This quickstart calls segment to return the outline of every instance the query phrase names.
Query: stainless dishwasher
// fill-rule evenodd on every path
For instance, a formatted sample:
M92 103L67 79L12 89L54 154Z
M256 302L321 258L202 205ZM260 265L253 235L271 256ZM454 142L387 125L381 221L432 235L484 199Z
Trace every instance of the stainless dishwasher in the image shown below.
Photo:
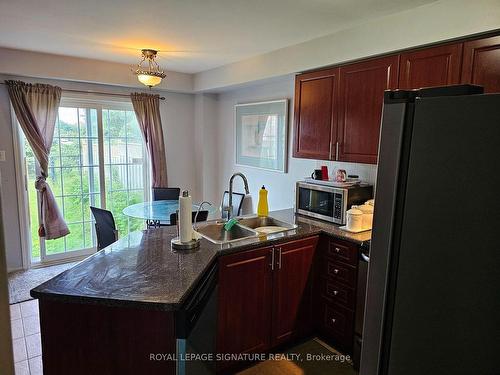
M209 269L194 291L185 302L182 309L177 312L175 320L176 328L177 361L176 372L177 375L207 375L215 373L216 336L217 318L217 299L218 285L217 286L218 267L216 261Z

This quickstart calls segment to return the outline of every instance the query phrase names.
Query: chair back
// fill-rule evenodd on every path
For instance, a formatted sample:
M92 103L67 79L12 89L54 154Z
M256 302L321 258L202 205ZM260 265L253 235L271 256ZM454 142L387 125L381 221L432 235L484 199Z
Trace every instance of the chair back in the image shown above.
M153 201L164 200L179 200L180 192L180 188L171 188L155 187L157 188L152 188L152 193Z
M89 206L95 219L95 226L97 239L98 249L100 250L104 248L117 241L118 237L115 222L113 215L110 211L95 207Z
M208 217L208 211L206 210L200 210L198 216L196 219L196 222L199 222L206 221ZM177 213L172 213L170 216L170 225L176 225L177 223ZM192 222L194 222L195 221L196 211L193 211L192 214Z
M244 197L245 199L245 194L233 192L232 195L233 212L233 216L237 216L241 215L241 213ZM228 207L229 205L229 191L225 191L223 194L222 201L222 207ZM227 219L227 211L222 210L221 215L222 219Z

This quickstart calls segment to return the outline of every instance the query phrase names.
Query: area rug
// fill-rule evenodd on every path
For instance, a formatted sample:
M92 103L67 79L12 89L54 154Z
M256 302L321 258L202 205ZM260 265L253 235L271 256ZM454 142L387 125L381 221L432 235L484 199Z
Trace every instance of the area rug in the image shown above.
M69 263L40 268L36 268L12 272L8 274L9 296L9 303L12 304L34 299L29 294L30 290L73 266L79 262L73 262Z
M341 360L341 357L334 357L341 354L329 349L318 340L313 339L292 348L283 354L294 354L293 358L276 360L267 360L236 374L238 375L332 375L359 375L353 368L350 362Z

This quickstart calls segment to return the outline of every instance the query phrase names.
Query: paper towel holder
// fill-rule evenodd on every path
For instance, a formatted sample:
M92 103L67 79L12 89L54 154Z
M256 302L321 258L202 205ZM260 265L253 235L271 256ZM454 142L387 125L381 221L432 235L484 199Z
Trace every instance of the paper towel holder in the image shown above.
M193 238L191 241L182 243L180 240L179 221L178 219L177 224L177 237L171 240L171 246L172 250L182 250L184 251L189 250L193 250L199 248L200 244L200 238ZM198 215L204 204L213 205L207 201L203 201L199 206L194 219L194 224L196 224ZM179 210L175 210L178 217L179 215Z
M180 250L184 251L189 250L193 250L199 248L200 244L200 239L193 239L190 241L185 243L181 242L179 237L178 237L171 239L171 246L172 250Z

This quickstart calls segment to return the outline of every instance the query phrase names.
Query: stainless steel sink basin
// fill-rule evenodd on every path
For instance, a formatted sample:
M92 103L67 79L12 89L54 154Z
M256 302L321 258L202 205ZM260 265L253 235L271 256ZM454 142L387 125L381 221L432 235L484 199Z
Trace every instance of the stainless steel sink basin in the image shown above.
M239 218L239 224L248 228L254 229L258 228L267 227L274 233L285 231L297 228L297 225L282 221L272 217L260 217L256 216L254 217L245 217ZM274 227L276 228L275 230L271 229Z
M258 232L245 227L238 224L234 225L228 232L224 228L224 222L215 221L217 222L210 221L197 226L196 230L200 235L214 243L220 244L233 242L241 240L246 238L258 236Z
M210 221L203 223L198 223L195 229L201 236L216 244L221 244L239 241L246 238L255 237L264 234L280 233L297 228L297 225L289 223L270 217L263 217L254 216L250 217L241 217L237 218L239 224L235 224L228 232L224 228L225 221ZM261 229L266 226L265 230Z

